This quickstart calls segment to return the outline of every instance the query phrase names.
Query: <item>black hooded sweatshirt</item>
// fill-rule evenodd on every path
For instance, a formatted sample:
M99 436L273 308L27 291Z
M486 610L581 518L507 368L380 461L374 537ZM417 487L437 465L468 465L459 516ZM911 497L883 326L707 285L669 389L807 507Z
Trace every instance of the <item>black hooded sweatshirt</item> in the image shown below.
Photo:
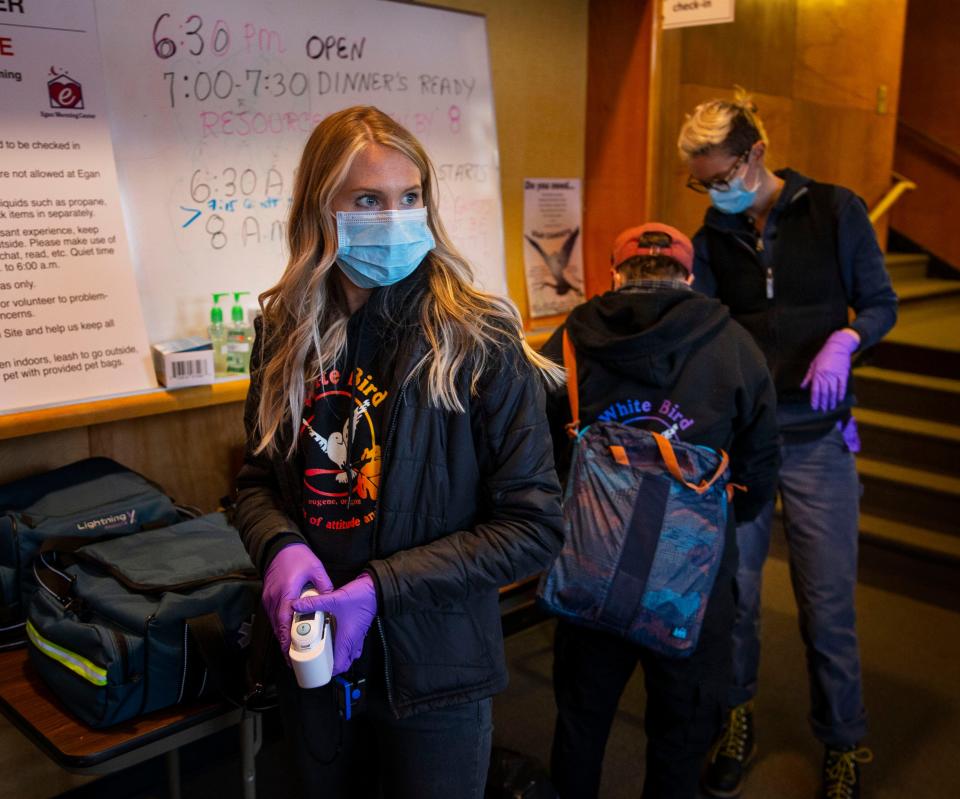
M581 429L599 418L643 427L684 442L727 451L731 459L731 480L748 488L747 493L737 492L734 510L737 522L751 520L774 495L779 459L775 390L762 354L747 332L731 319L725 305L694 292L680 281L641 281L602 295L578 306L544 346L542 353L562 364L562 329L567 328L577 355ZM565 388L554 389L548 397L548 412L557 460L562 477L569 463L570 443L564 427L571 417Z

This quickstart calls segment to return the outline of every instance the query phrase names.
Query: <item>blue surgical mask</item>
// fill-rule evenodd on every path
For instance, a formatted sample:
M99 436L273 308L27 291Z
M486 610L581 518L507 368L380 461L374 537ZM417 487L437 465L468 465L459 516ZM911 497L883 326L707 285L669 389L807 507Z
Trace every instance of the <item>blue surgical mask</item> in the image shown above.
M435 241L427 222L427 208L418 208L409 210L336 212L338 243L337 260L341 269L354 284L365 289L391 285L410 275L419 265L428 252L435 247Z
M757 195L757 188L751 191L746 188L743 178L739 176L730 181L729 186L726 190L710 189L709 194L713 206L723 213L730 214L737 214L745 211L751 207Z

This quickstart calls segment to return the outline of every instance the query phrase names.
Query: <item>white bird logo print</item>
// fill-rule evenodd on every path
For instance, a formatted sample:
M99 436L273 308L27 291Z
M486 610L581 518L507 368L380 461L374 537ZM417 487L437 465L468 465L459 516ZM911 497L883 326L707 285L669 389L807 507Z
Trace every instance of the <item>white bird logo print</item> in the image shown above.
M350 433L351 418L349 414L342 431L335 431L326 438L315 431L305 418L302 421L312 439L319 445L321 449L336 466L342 470L335 478L338 483L347 483L349 478L348 469L349 446L348 441ZM352 418L354 429L370 405L370 399L365 399L360 405L355 408Z

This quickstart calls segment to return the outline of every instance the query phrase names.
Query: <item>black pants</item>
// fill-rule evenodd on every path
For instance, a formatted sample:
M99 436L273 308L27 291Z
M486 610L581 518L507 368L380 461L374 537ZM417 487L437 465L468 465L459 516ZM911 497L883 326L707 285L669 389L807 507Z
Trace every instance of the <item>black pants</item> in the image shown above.
M444 799L482 799L490 757L492 698L426 712L397 721L391 713L380 680L372 676L367 680L370 687L365 708L349 721L340 720L332 685L305 691L297 686L291 670L284 667L279 682L284 731L296 797L322 797L326 799Z
M620 698L638 662L643 666L647 698L645 726L647 741L643 799L692 799L697 796L698 778L706 755L722 723L730 668L734 614L733 564L724 563L709 600L697 649L689 658L678 659L662 657L618 637L558 622L555 641L554 688L558 712L551 759L552 777L562 799L592 799L598 796L604 751Z

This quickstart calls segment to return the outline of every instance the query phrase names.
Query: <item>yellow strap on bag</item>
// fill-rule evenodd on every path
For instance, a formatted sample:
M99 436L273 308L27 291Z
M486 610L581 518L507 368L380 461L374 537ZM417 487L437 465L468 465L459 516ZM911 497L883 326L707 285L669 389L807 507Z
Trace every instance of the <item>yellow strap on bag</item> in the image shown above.
M85 680L97 686L105 686L107 682L107 671L80 655L57 645L40 635L29 619L26 624L26 630L30 641L39 651L67 668Z

